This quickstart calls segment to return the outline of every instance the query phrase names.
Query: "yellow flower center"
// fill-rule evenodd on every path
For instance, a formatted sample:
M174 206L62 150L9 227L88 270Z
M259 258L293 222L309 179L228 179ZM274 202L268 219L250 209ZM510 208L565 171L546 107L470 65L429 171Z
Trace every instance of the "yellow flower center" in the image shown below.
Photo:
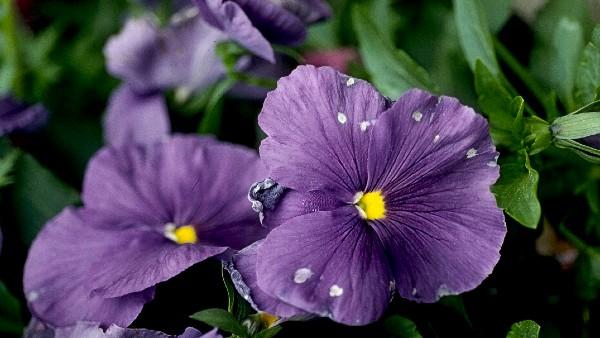
M259 312L259 317L260 321L266 329L267 328L271 328L279 319L280 318L276 316L266 312Z
M165 236L170 239L174 242L178 244L195 244L198 240L196 231L193 225L186 225L178 227L171 223L166 225L165 230Z
M375 220L384 218L386 211L384 198L381 191L374 191L363 194L359 193L356 197L356 205L358 209L360 214L364 219L371 220Z

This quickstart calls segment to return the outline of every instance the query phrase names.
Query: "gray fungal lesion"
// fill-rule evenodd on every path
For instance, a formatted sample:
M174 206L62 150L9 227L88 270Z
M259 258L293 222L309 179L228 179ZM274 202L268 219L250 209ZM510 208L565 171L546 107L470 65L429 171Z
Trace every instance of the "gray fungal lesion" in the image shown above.
M270 178L265 179L265 180L254 183L251 187L248 194L248 198L251 203L253 210L259 214L261 224L263 223L265 210L274 210L286 188Z

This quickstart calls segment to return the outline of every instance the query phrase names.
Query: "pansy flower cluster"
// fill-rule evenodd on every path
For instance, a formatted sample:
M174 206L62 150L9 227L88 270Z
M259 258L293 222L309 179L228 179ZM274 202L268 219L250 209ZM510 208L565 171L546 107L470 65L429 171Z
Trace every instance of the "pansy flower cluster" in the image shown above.
M278 81L277 88L267 94L257 123L267 136L260 144L260 157L254 150L203 136L173 134L163 92L171 89L184 96L204 90L224 77L227 71L215 52L219 43L231 40L265 62L276 62L273 44L296 46L306 39L307 26L329 17L330 9L322 0L197 0L193 7L183 5L163 28L149 16L129 20L119 34L111 38L104 50L109 73L123 81L110 100L104 125L107 145L92 157L86 170L79 207L67 207L44 226L30 248L24 271L24 293L33 316L26 337L173 337L157 331L128 328L155 296L157 286L210 257L221 260L239 294L270 323L325 317L346 325L365 325L380 320L395 294L407 300L428 303L474 289L491 273L499 259L506 230L504 215L490 189L499 177L498 153L492 142L486 119L454 98L434 95L421 89L409 89L395 102L383 96L370 84L327 67L301 66ZM0 106L1 135L14 131L46 117L40 106L24 107L5 97ZM205 335L190 327L179 338L219 338L216 328ZM252 62L239 62L242 69Z

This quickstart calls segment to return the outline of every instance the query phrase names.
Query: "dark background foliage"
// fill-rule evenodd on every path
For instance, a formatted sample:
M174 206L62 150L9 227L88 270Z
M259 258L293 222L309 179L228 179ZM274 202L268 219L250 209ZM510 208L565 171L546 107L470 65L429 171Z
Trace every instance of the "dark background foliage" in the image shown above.
M502 250L502 257L493 274L477 289L459 296L446 297L434 304L417 304L396 297L381 322L364 327L346 327L325 319L283 324L282 337L409 337L412 323L398 322L399 315L413 322L423 337L505 337L514 322L530 319L541 325L540 337L600 337L600 304L597 299L600 283L600 166L589 163L567 150L550 146L539 156L520 140L498 145L504 158L518 157L520 148L529 152L531 164L539 173L539 188L528 186L530 197L523 204L541 202L541 214L511 215L526 226L507 216L508 234ZM19 149L9 185L0 190L0 226L4 237L0 259L0 279L7 287L0 287L0 336L17 336L30 317L22 292L22 273L28 247L41 226L66 205L76 203L87 161L103 145L101 123L109 95L119 82L106 73L102 49L108 37L118 32L128 15L142 10L139 2L123 0L48 1L18 0L23 26L19 38L23 58L11 63L7 51L13 48L4 36L0 64L3 73L17 69L21 73L17 83L1 76L0 89L12 91L29 102L42 102L52 113L48 126L35 134L12 136L0 143L0 154L5 160L12 149ZM349 72L355 76L371 79L384 94L392 97L400 93L407 82L397 78L383 79L376 62L389 72L401 74L405 66L416 79L416 86L430 86L439 93L456 96L493 119L496 111L480 99L483 89L476 90L473 67L461 45L452 1L348 0L330 0L335 15L329 22L311 28L308 40L299 52L360 46L362 59L351 61ZM557 115L568 113L586 103L564 98L552 64L562 50L583 49L590 39L600 6L596 1L552 0L532 17L522 10L511 10L510 1L481 1L495 45L503 83L514 97L519 92L529 109L550 122ZM227 294L221 278L221 265L216 260L200 264L158 287L156 299L147 305L133 326L151 328L174 334L191 325L206 330L207 326L188 318L193 312L208 308L227 308ZM218 104L222 122L211 129L220 139L255 147L262 136L255 122L262 102L227 97ZM204 107L190 114L169 99L169 107L176 132L195 133L203 118ZM563 17L576 22L582 31L582 46L568 45L569 39L553 47L555 29ZM364 45L368 27L374 28L378 35L375 45L390 45L394 51L391 64L378 49L374 59ZM394 54L399 48L429 73L421 77L420 68ZM367 21L358 20L353 11L361 11ZM548 99L556 91L560 100ZM526 77L515 64L524 66ZM502 50L510 51L502 58Z

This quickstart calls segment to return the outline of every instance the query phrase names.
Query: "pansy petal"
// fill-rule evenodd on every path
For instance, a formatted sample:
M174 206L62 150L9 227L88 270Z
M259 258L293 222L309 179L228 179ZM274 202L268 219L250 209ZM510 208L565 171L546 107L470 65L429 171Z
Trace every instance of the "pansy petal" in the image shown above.
M216 254L223 252L225 248L175 244L154 231L141 229L115 230L98 229L94 226L95 212L67 209L45 227L32 246L25 269L25 291L33 311L43 319L55 325L65 325L80 320L91 320L128 326L136 317L144 303L149 300L138 295L158 283L169 279L196 263ZM127 311L127 304L133 301L137 301L129 312L101 313L115 306L123 306ZM64 297L64 290L70 290L68 297Z
M264 229L260 226L257 214L253 212L247 199L247 192L251 184L266 176L266 172L255 151L244 147L218 142L211 138L188 135L171 137L163 142L152 146L132 146L117 148L107 148L99 152L91 161L84 180L83 201L88 208L101 211L113 221L104 222L113 228L141 224L163 231L165 225L171 223L177 226L192 225L196 229L199 243L207 245L224 246L240 249L264 236Z
M110 38L107 43L104 49L107 69L109 73L129 83L137 91L142 93L148 90L154 90L160 87L160 83L156 83L153 77L153 72L148 70L152 68L158 58L159 32L157 25L150 18L140 18L128 20L120 33Z
M198 232L199 241L207 244L230 247L240 249L264 236L266 231L260 226L258 216L251 208L247 197L248 189L253 183L266 176L266 171L255 150L231 144L214 142L207 144L202 138L186 136L176 136L163 148L162 173L169 173L169 177L160 177L158 181L166 200L173 202L171 208L173 216L173 222L177 224L194 224Z
M91 283L104 272L107 265L106 256L106 249L120 250L130 238L113 237L83 225L83 220L78 210L66 209L43 229L32 245L25 267L24 278L24 290L30 309L36 316L44 321L57 326L64 326L73 324L79 320L87 320L96 321L106 325L113 323L125 326L129 325L139 314L144 304L153 298L153 288L119 297L106 299L91 295Z
M200 12L205 21L227 34L232 39L256 55L270 62L275 62L274 52L270 44L260 31L253 24L251 20L240 6L240 5L234 2L225 0L197 0L194 2L199 6Z
M133 89L126 85L122 85L113 94L110 100L104 122L105 139L108 144L118 146L132 143L145 144L151 144L164 139L170 132L170 124L166 104L162 95L158 93L147 95L138 95Z
M311 66L300 66L288 76L279 80L277 89L268 95L259 118L259 124L269 137L262 142L260 149L261 157L269 169L273 179L287 187L300 191L323 190L332 192L345 202L352 202L355 193L363 189L367 178L366 170L367 154L370 130L380 113L388 107L389 102L383 97L368 83L345 76L328 67L318 68Z
M206 88L225 74L224 67L215 52L216 45L225 39L225 35L205 22L197 14L190 17L183 16L162 30L151 18L130 19L119 34L110 38L104 50L107 61L107 68L109 73L127 82L137 93L141 94L167 88L182 87L189 91L194 91Z
M600 134L596 134L596 135L589 136L584 138L580 140L583 144L587 145L596 149L600 149Z
M286 189L282 195L273 210L264 210L264 216L263 225L269 228L273 228L281 224L294 217L318 211L331 211L346 204L340 202L335 196L323 191L311 191L303 193L294 190Z
M156 331L145 329L137 329L123 328L116 325L111 325L105 331L98 323L86 322L78 322L76 325L56 328L54 338L138 338L216 338L221 336L214 334L214 331L205 335L203 335L197 330L193 328L187 328L183 334L175 336Z
M308 314L304 311L290 305L266 293L259 288L257 282L256 268L257 258L257 252L262 241L258 241L234 255L231 262L225 266L229 271L234 285L240 294L258 311L263 311L282 318L289 318L295 316Z
M443 295L460 293L476 287L492 270L499 258L499 251L506 232L503 214L489 188L500 175L496 162L497 153L491 141L486 120L453 98L435 96L419 90L411 90L400 98L390 110L381 115L373 131L369 155L369 191L381 191L385 202L385 218L371 222L384 244L394 272L397 289L402 297L425 302L433 302Z
M159 178L157 172L160 167L160 143L152 146L130 145L117 148L113 147L106 147L99 151L89 162L83 184L82 199L86 206L95 210L105 211L105 215L114 218L111 227L124 226L135 224L154 225L161 226L168 223L173 222L169 206L161 196L160 188L155 184Z
M392 277L383 248L376 235L358 216L354 206L349 206L333 211L322 211L296 217L276 228L268 236L258 250L257 265L258 286L267 293L303 310L322 316L328 316L338 322L350 325L365 325L378 319L383 313L390 299L390 288Z

